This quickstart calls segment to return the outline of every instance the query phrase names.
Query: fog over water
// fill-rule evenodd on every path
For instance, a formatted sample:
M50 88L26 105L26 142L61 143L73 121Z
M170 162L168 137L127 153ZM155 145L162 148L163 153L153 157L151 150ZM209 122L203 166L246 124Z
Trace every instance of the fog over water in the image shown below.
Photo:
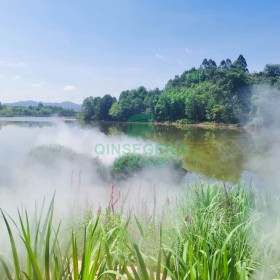
M247 186L252 186L264 193L279 194L279 162L280 154L278 113L272 116L269 110L270 102L261 102L260 98L271 99L275 106L276 101L266 95L272 94L265 91L254 99L259 111L251 123L272 123L264 128L230 129L221 129L190 127L180 127L146 124L125 124L107 123L88 125L81 124L76 121L53 118L0 118L0 206L13 217L17 216L17 207L21 210L26 207L32 214L35 204L42 205L44 198L48 204L55 192L55 219L56 223L62 219L66 225L73 222L77 218L83 219L87 210L93 210L95 214L101 206L102 210L110 205L110 201L116 202L116 207L120 207L125 200L125 208L143 216L152 212L155 207L161 212L165 203L175 203L189 184L200 181L224 181L226 186L244 181ZM184 148L180 155L183 161L183 167L189 171L179 183L174 169L167 167L163 168L149 167L123 181L112 180L106 171L118 156L109 150L101 153L96 147L110 147L114 145L133 147L137 145L141 154L145 145L151 147L171 145ZM256 248L257 253L269 255L264 260L264 267L276 263L280 258L277 253L271 260L271 246L279 241L280 210L277 201L271 200L271 211L259 212L255 209L252 214L257 220L252 229L252 233L259 241L260 247ZM255 275L257 279L269 279L270 271L263 271ZM9 240L3 241L7 236L1 236L2 251L8 250ZM96 156L105 168L100 170L93 160Z
M1 207L8 210L15 211L16 206L29 204L33 204L35 200L40 202L45 195L48 199L56 192L56 202L62 213L67 213L74 205L79 213L85 205L106 207L110 199L113 183L122 193L123 198L128 191L130 203L133 205L140 192L143 197L151 198L154 191L161 201L175 197L189 182L197 181L202 179L211 181L218 180L230 183L236 183L241 180L248 182L255 180L259 183L262 176L263 167L256 166L254 159L260 152L258 145L259 138L256 133L238 129L217 129L189 127L179 128L172 126L159 126L144 124L121 124L105 123L97 125L83 125L74 120L66 120L54 118L1 118L0 123L0 167ZM111 145L126 146L133 151L133 147L137 147L139 153L143 153L143 147L155 147L159 144L162 146L171 145L184 148L180 155L183 160L183 166L189 171L182 183L177 185L174 170L167 168L163 169L151 168L145 170L125 181L104 180L104 172L99 173L97 169L92 168L88 160L97 156L104 166L110 166L119 155L110 150ZM36 147L59 145L81 156L72 158L54 159L50 156L46 155L43 163L31 159L30 152ZM156 148L152 148L153 153Z
M107 207L111 197L112 185L115 185L115 194L116 198L120 190L123 199L126 194L130 193L129 201L132 205L139 196L139 192L146 199L156 192L160 201L175 195L175 189L173 170L166 168L149 168L125 181L119 182L109 179L105 180L105 172L99 172L92 164L91 159L97 156L105 167L109 167L118 156L116 153L111 154L110 150L97 155L96 145L101 145L109 147L113 144L143 147L143 145L155 145L154 141L137 137L131 137L120 131L111 135L101 132L100 128L95 126L82 126L75 121L67 121L60 119L13 118L0 120L0 174L0 199L1 207L9 212L15 212L17 206L33 206L36 200L39 204L45 196L49 200L56 192L56 208L59 208L60 215L68 214L74 210L78 213L84 211L86 207ZM41 154L39 160L32 156L32 151L41 151L43 147L64 147L69 155L58 157L54 154ZM173 184L174 186L172 193L168 189ZM190 181L196 175L192 175L188 177Z

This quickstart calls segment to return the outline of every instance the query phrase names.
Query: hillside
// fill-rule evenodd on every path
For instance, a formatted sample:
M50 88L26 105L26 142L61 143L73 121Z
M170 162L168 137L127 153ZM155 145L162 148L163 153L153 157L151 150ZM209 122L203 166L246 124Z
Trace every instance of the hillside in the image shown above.
M252 103L252 96L261 92L260 87L265 86L272 89L272 94L279 98L278 90L280 87L280 64L267 64L263 71L250 73L248 69L246 59L241 55L233 62L229 59L222 60L218 66L212 59L204 59L199 68L193 68L188 70L168 81L163 91L158 89L148 90L142 86L136 89L123 91L120 95L118 100L109 95L101 97L88 97L83 102L80 117L86 121L110 120L121 121L145 121L193 123L208 122L231 124L247 123L250 119L254 118L258 111L256 104Z
M64 109L72 109L75 111L80 111L81 107L81 105L68 101L60 102L60 103L42 102L35 101L31 100L26 100L28 101L19 101L11 103L3 103L3 105L14 107L22 107L37 106L41 103L42 104L45 106L58 107L60 107Z

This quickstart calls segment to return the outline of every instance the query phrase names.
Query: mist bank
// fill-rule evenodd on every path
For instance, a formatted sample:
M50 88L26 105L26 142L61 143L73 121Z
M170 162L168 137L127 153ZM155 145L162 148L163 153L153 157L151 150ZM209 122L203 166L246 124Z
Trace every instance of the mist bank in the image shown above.
M198 175L186 173L182 168L181 155L173 154L169 155L158 149L162 146L151 140L132 137L122 133L114 135L107 135L103 133L96 127L82 127L76 122L65 122L58 118L49 123L47 118L42 124L31 121L22 123L16 122L9 122L0 131L1 136L0 145L5 148L0 150L1 159L0 164L1 175L0 180L0 199L1 207L13 212L15 211L14 205L27 205L32 208L36 200L39 204L45 197L49 199L55 192L57 201L62 217L66 212L79 213L83 210L85 202L97 208L101 205L106 205L109 201L112 185L123 194L130 190L129 206L134 204L142 192L141 197L150 197L155 190L161 193L159 201L164 201L168 193L171 198L183 185L184 180L192 181L196 179ZM134 154L128 154L123 151L114 151L115 146L147 149ZM150 153L144 156L144 152Z
M141 137L148 131L132 129L127 135L111 127L111 135L104 133L97 127L88 126L82 127L74 123L67 124L56 118L54 125L45 124L33 127L26 124L15 131L11 129L16 123L3 127L0 142L5 149L0 150L1 159L0 198L2 213L1 228L13 228L1 237L2 276L8 273L6 267L14 275L18 269L12 263L20 264L19 276L23 271L28 275L34 275L33 266L26 266L26 255L30 263L37 263L36 274L60 270L61 275L72 275L74 265L77 269L75 273L87 273L87 267L78 264L85 264L84 249L91 253L87 260L88 265L97 260L100 278L113 271L126 276L131 267L137 267L141 280L145 272L169 275L173 279L181 279L193 272L193 279L208 274L214 275L213 279L235 278L240 279L270 279L280 277L279 254L275 246L279 241L280 216L279 203L279 127L280 121L278 92L263 86L260 92L255 91L252 101L256 110L250 121L254 127L260 127L248 132L250 136L249 142L253 147L250 159L243 162L247 184L234 186L226 182L210 184L211 179L190 172L182 176L183 180L178 182L178 172L181 164L177 161L157 166L153 153L147 157L143 153L145 147L153 147L157 142L156 133L147 138ZM222 146L216 141L214 134L209 131L204 135L209 145L204 149L193 141L195 131L181 130L184 141L195 144L196 150L186 149L182 155L188 157L192 151L198 158L199 151L203 155L214 152L230 159L236 133L222 133L226 145ZM142 148L137 155L112 153L116 146ZM55 193L55 201L47 210L39 210L44 201L51 201ZM18 251L19 261L13 261L12 247ZM170 132L169 141L176 143L177 135ZM216 156L205 164L211 165L220 158ZM8 244L13 244L10 231L15 237L15 246ZM43 256L49 256L50 261L48 266ZM56 260L58 247L62 257ZM40 252L32 259L30 252ZM40 242L36 237L36 229L39 230ZM64 242L70 245L71 250L64 250L67 246ZM244 151L252 147L244 144ZM42 224L37 214L42 213ZM30 135L31 128L37 133ZM221 167L226 163L221 160Z

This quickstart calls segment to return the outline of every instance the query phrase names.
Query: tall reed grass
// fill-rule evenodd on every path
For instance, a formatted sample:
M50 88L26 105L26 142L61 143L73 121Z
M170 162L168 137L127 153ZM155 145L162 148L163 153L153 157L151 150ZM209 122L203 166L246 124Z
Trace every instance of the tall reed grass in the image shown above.
M18 211L18 217L13 218L7 213L1 210L4 223L10 244L10 253L1 254L0 279L18 280L25 279L35 280L66 279L78 280L99 279L134 279L139 280L190 279L214 280L223 279L250 279L257 270L261 269L259 258L255 253L256 241L252 238L253 216L257 203L257 198L253 191L240 185L228 188L224 185L217 184L213 185L201 184L187 188L185 195L172 206L168 200L161 211L153 210L151 214L142 215L124 211L121 202L113 198L107 208L96 213L88 213L83 220L73 227L65 226L62 221L58 224L54 222L55 210L55 201L54 197L46 210L44 205L35 211L33 216L26 211L22 212Z

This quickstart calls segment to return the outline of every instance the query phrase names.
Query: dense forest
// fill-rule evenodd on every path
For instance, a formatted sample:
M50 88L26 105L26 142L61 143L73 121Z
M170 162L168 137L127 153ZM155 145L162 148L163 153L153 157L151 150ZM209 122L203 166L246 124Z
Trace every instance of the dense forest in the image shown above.
M0 101L0 116L4 117L23 116L37 116L41 117L46 116L51 116L55 115L59 116L64 117L76 116L78 114L72 109L65 109L59 106L46 106L41 103L38 104L38 106L30 106L26 107L22 106L12 106L2 105Z
M168 82L163 90L156 89L148 90L142 86L136 89L128 90L122 92L118 99L109 95L101 97L88 97L83 102L80 117L86 121L97 121L101 120L106 121L144 121L194 123L207 122L211 122L229 124L237 124L247 122L254 109L251 102L252 97L255 88L261 85L268 85L274 88L280 88L280 64L267 64L262 72L257 72L249 73L246 60L242 54L233 62L229 59L224 60L218 65L211 59L204 59L202 63L198 69L194 68L183 72L180 76L176 76Z

